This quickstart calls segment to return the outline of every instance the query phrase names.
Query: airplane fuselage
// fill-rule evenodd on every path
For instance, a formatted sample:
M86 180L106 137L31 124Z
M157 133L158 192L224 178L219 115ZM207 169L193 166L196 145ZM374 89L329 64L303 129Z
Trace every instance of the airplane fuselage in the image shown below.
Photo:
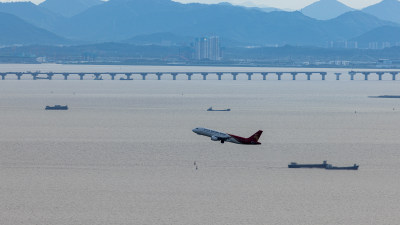
M256 145L260 145L261 143L257 142L262 133L262 131L258 131L257 133L252 136L248 138L241 137L234 135L221 132L210 129L199 127L192 130L195 133L199 135L210 137L212 141L219 141L222 142L220 143L229 142L237 144Z

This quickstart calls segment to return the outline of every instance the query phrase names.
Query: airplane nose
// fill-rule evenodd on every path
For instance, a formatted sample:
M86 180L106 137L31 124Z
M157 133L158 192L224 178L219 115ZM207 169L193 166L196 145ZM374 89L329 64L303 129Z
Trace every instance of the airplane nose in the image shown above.
M193 129L192 131L196 133L196 130L198 128Z

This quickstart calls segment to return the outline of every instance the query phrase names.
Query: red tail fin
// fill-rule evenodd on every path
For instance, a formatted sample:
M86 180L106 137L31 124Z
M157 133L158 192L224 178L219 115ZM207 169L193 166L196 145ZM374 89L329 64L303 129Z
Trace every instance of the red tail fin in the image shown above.
M254 134L250 137L248 139L255 142L258 142L259 138L260 138L263 132L264 131L260 130Z

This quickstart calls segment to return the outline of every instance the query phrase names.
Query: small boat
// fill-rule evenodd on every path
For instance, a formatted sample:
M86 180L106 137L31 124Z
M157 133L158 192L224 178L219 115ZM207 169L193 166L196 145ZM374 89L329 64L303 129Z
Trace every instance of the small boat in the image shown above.
M46 105L45 110L68 110L68 106L67 105L63 106L59 105L54 105L56 106L47 106Z
M123 81L128 80L134 80L131 78L125 78L121 77L120 80L125 80Z
M328 164L325 169L330 170L358 170L359 166L360 165L354 164L353 166L345 167L339 167L333 166L330 164Z
M208 111L223 111L228 112L232 110L230 109L228 109L216 110L211 107L206 110Z
M327 161L323 161L323 163L321 164L299 164L295 162L290 163L288 166L288 168L322 168L322 169L327 167Z

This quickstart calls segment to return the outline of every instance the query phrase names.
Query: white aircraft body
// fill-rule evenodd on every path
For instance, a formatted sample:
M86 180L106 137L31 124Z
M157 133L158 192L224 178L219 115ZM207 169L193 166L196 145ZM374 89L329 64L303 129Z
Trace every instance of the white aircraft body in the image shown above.
M259 145L262 143L258 142L258 141L263 131L261 130L260 130L250 137L246 138L234 135L221 132L205 128L199 127L192 130L195 133L199 135L210 137L212 141L220 141L221 143L228 142L234 143L236 144L255 145Z

